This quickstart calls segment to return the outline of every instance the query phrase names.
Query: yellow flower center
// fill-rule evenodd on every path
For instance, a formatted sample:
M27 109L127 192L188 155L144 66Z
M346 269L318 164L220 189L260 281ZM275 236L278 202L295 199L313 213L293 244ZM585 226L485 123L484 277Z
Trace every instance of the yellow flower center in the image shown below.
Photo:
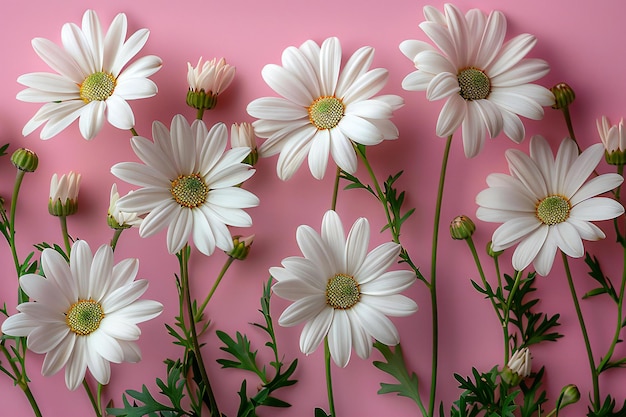
M202 178L199 174L192 174L190 175L182 175L171 182L171 193L177 203L184 207L193 208L200 206L206 202L209 192L209 188Z
M104 317L104 312L101 305L97 301L90 299L86 300L80 300L71 306L69 310L66 314L66 322L72 332L78 335L89 335L99 328L100 323Z
M316 99L308 108L309 120L318 130L329 129L336 127L344 115L345 107L341 100L333 96L324 96Z
M103 101L109 98L113 93L116 86L116 79L111 74L104 72L95 72L87 77L80 86L80 98L86 103L93 101Z
M471 67L460 71L457 76L460 89L459 93L463 99L469 101L483 99L487 98L491 90L491 85L490 80L484 72L475 68Z
M537 204L536 211L536 215L541 222L547 225L554 225L566 221L569 216L571 205L567 199L558 195L553 195L545 198Z
M337 274L329 280L326 287L326 303L335 309L348 309L354 306L360 300L360 292L359 285L353 277L345 274Z

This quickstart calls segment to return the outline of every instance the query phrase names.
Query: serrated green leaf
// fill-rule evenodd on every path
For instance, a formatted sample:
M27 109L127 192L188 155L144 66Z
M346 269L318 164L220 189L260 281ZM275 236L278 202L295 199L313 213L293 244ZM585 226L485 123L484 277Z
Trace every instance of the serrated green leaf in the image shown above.
M408 397L414 401L419 405L421 401L419 394L418 378L414 372L409 373L403 358L402 349L400 344L396 345L395 349L392 351L390 347L376 340L374 347L382 353L387 362L375 361L372 364L379 369L395 378L399 384L380 383L381 387L378 392L379 394L396 393L400 396Z

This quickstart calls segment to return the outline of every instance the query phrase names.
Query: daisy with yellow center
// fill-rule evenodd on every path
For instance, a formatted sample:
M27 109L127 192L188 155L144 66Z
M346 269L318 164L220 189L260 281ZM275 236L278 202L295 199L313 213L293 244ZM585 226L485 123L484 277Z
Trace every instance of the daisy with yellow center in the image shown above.
M360 358L369 358L374 338L388 345L396 345L399 341L397 330L387 316L408 316L417 310L417 303L400 293L412 285L416 278L414 272L403 270L386 271L396 262L401 248L398 244L390 242L382 244L368 253L370 231L367 219L361 218L356 221L346 237L342 223L337 213L331 210L323 216L321 235L305 224L298 228L296 238L304 257L290 257L282 260L282 267L270 267L270 272L276 282L272 288L275 294L294 302L280 315L279 324L283 326L294 326L302 322L306 323L300 337L300 348L303 353L310 355L327 336L331 355L337 365L344 367L348 364L353 347Z
M268 139L259 148L260 157L267 157L278 154L277 173L282 180L290 179L307 157L310 170L315 178L320 179L324 176L330 156L341 169L352 174L356 172L357 160L353 144L374 145L388 139L398 138L398 130L390 120L394 111L403 105L402 97L392 95L376 96L386 84L388 72L383 68L370 69L374 51L372 47L362 47L353 54L341 70L342 50L338 38L328 38L320 45L311 40L307 41L299 47L289 47L283 52L282 66L271 64L263 68L262 75L267 84L282 97L267 97L256 99L247 106L248 114L259 119L253 123L257 136Z
M125 259L114 266L111 246L103 245L93 254L86 241L78 240L72 247L69 265L63 256L52 249L43 249L41 263L45 277L38 274L27 274L20 277L20 286L31 300L17 306L18 313L7 318L2 325L2 332L8 335L26 337L28 348L36 353L46 354L42 367L42 374L46 376L54 374L65 366L65 380L68 388L73 391L83 382L87 368L100 384L108 384L110 377L110 363L137 362L142 358L136 342L141 334L138 324L158 316L162 310L162 305L155 301L138 299L148 289L148 280L135 280L138 270L138 259Z
M255 195L238 186L252 176L256 172L243 162L251 150L247 146L225 150L228 140L228 131L224 124L218 123L209 130L202 120L196 120L190 125L181 114L172 119L171 130L158 121L153 124L154 141L138 136L132 138L131 145L143 163L131 162L119 163L112 167L112 173L119 178L140 188L119 199L117 205L119 209L139 215L146 214L138 230L142 237L148 237L167 227L167 245L169 253L177 253L191 238L202 254L211 255L216 247L228 252L233 249L233 241L228 226L249 227L253 222L244 209L258 206L259 200Z
M482 221L504 223L493 232L492 249L498 251L517 245L512 258L513 267L520 272L532 263L538 274L546 275L550 272L557 249L572 257L584 256L583 240L596 240L604 238L605 234L591 222L611 219L623 214L624 209L620 203L609 197L599 197L599 195L614 189L622 183L623 177L617 174L603 174L586 181L603 157L603 146L599 143L591 146L579 155L576 143L568 138L563 140L555 158L545 138L537 135L530 140L530 157L519 150L507 150L506 155L511 175L491 174L487 177L488 188L480 192L475 199L478 205L477 216Z
M402 82L403 89L414 91L425 91L428 101L446 99L437 122L436 132L439 137L449 137L461 126L465 153L468 158L476 156L481 150L487 134L493 138L503 132L516 143L520 143L526 134L520 116L536 120L543 117L543 107L554 104L554 95L546 88L532 83L548 73L549 67L544 60L524 58L537 41L529 34L520 35L504 43L507 23L503 13L495 11L486 16L479 9L473 9L463 15L455 5L445 4L443 13L431 6L424 7L425 21L418 25L440 50L421 40L406 40L399 45L403 54L413 62L417 70L407 75Z
M154 96L157 92L157 85L148 78L161 68L162 60L155 56L144 56L127 65L143 47L150 35L147 29L138 30L127 39L127 19L123 13L117 15L104 35L98 17L94 11L89 10L84 13L81 27L69 22L62 27L63 48L46 39L37 38L32 41L34 50L56 73L31 73L20 76L17 81L28 88L18 93L17 99L28 102L45 103L22 129L26 136L45 123L40 135L42 139L48 139L58 134L78 118L80 132L85 139L93 139L101 129L105 119L116 128L128 130L135 126L134 114L127 101Z

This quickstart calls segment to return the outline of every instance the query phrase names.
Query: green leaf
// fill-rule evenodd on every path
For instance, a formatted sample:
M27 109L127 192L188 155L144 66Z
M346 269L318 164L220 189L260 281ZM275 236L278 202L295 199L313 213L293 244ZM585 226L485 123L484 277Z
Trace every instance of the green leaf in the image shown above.
M236 332L236 341L223 331L218 330L216 333L218 337L225 345L219 348L231 355L237 360L217 359L217 362L222 365L223 368L235 368L253 372L259 375L262 379L266 378L265 371L260 369L256 362L257 351L251 351L250 346L250 342L247 337L239 332Z
M413 399L418 405L422 403L419 395L418 380L417 375L413 372L409 373L405 364L400 343L395 348L392 352L390 347L376 340L373 346L382 353L387 362L375 361L372 364L379 369L395 378L400 383L396 384L380 383L381 387L377 394L397 393L397 395L407 397Z
M330 415L326 414L326 413L323 409L319 408L316 408L315 410L314 417L331 417Z
M589 266L590 270L588 274L590 277L600 284L600 287L592 290L586 293L582 298L587 298L603 294L607 294L615 303L619 303L619 298L609 278L605 276L596 257L592 257L587 251L585 254L585 263Z

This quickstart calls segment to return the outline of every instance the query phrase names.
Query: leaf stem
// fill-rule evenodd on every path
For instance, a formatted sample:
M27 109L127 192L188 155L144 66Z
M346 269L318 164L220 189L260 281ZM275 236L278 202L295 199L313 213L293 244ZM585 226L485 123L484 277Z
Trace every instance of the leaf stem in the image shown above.
M207 296L197 311L197 313L194 319L196 322L200 321L204 311L208 303L214 294L217 288L225 274L235 259L235 258L229 256L226 261L221 270L214 283Z

